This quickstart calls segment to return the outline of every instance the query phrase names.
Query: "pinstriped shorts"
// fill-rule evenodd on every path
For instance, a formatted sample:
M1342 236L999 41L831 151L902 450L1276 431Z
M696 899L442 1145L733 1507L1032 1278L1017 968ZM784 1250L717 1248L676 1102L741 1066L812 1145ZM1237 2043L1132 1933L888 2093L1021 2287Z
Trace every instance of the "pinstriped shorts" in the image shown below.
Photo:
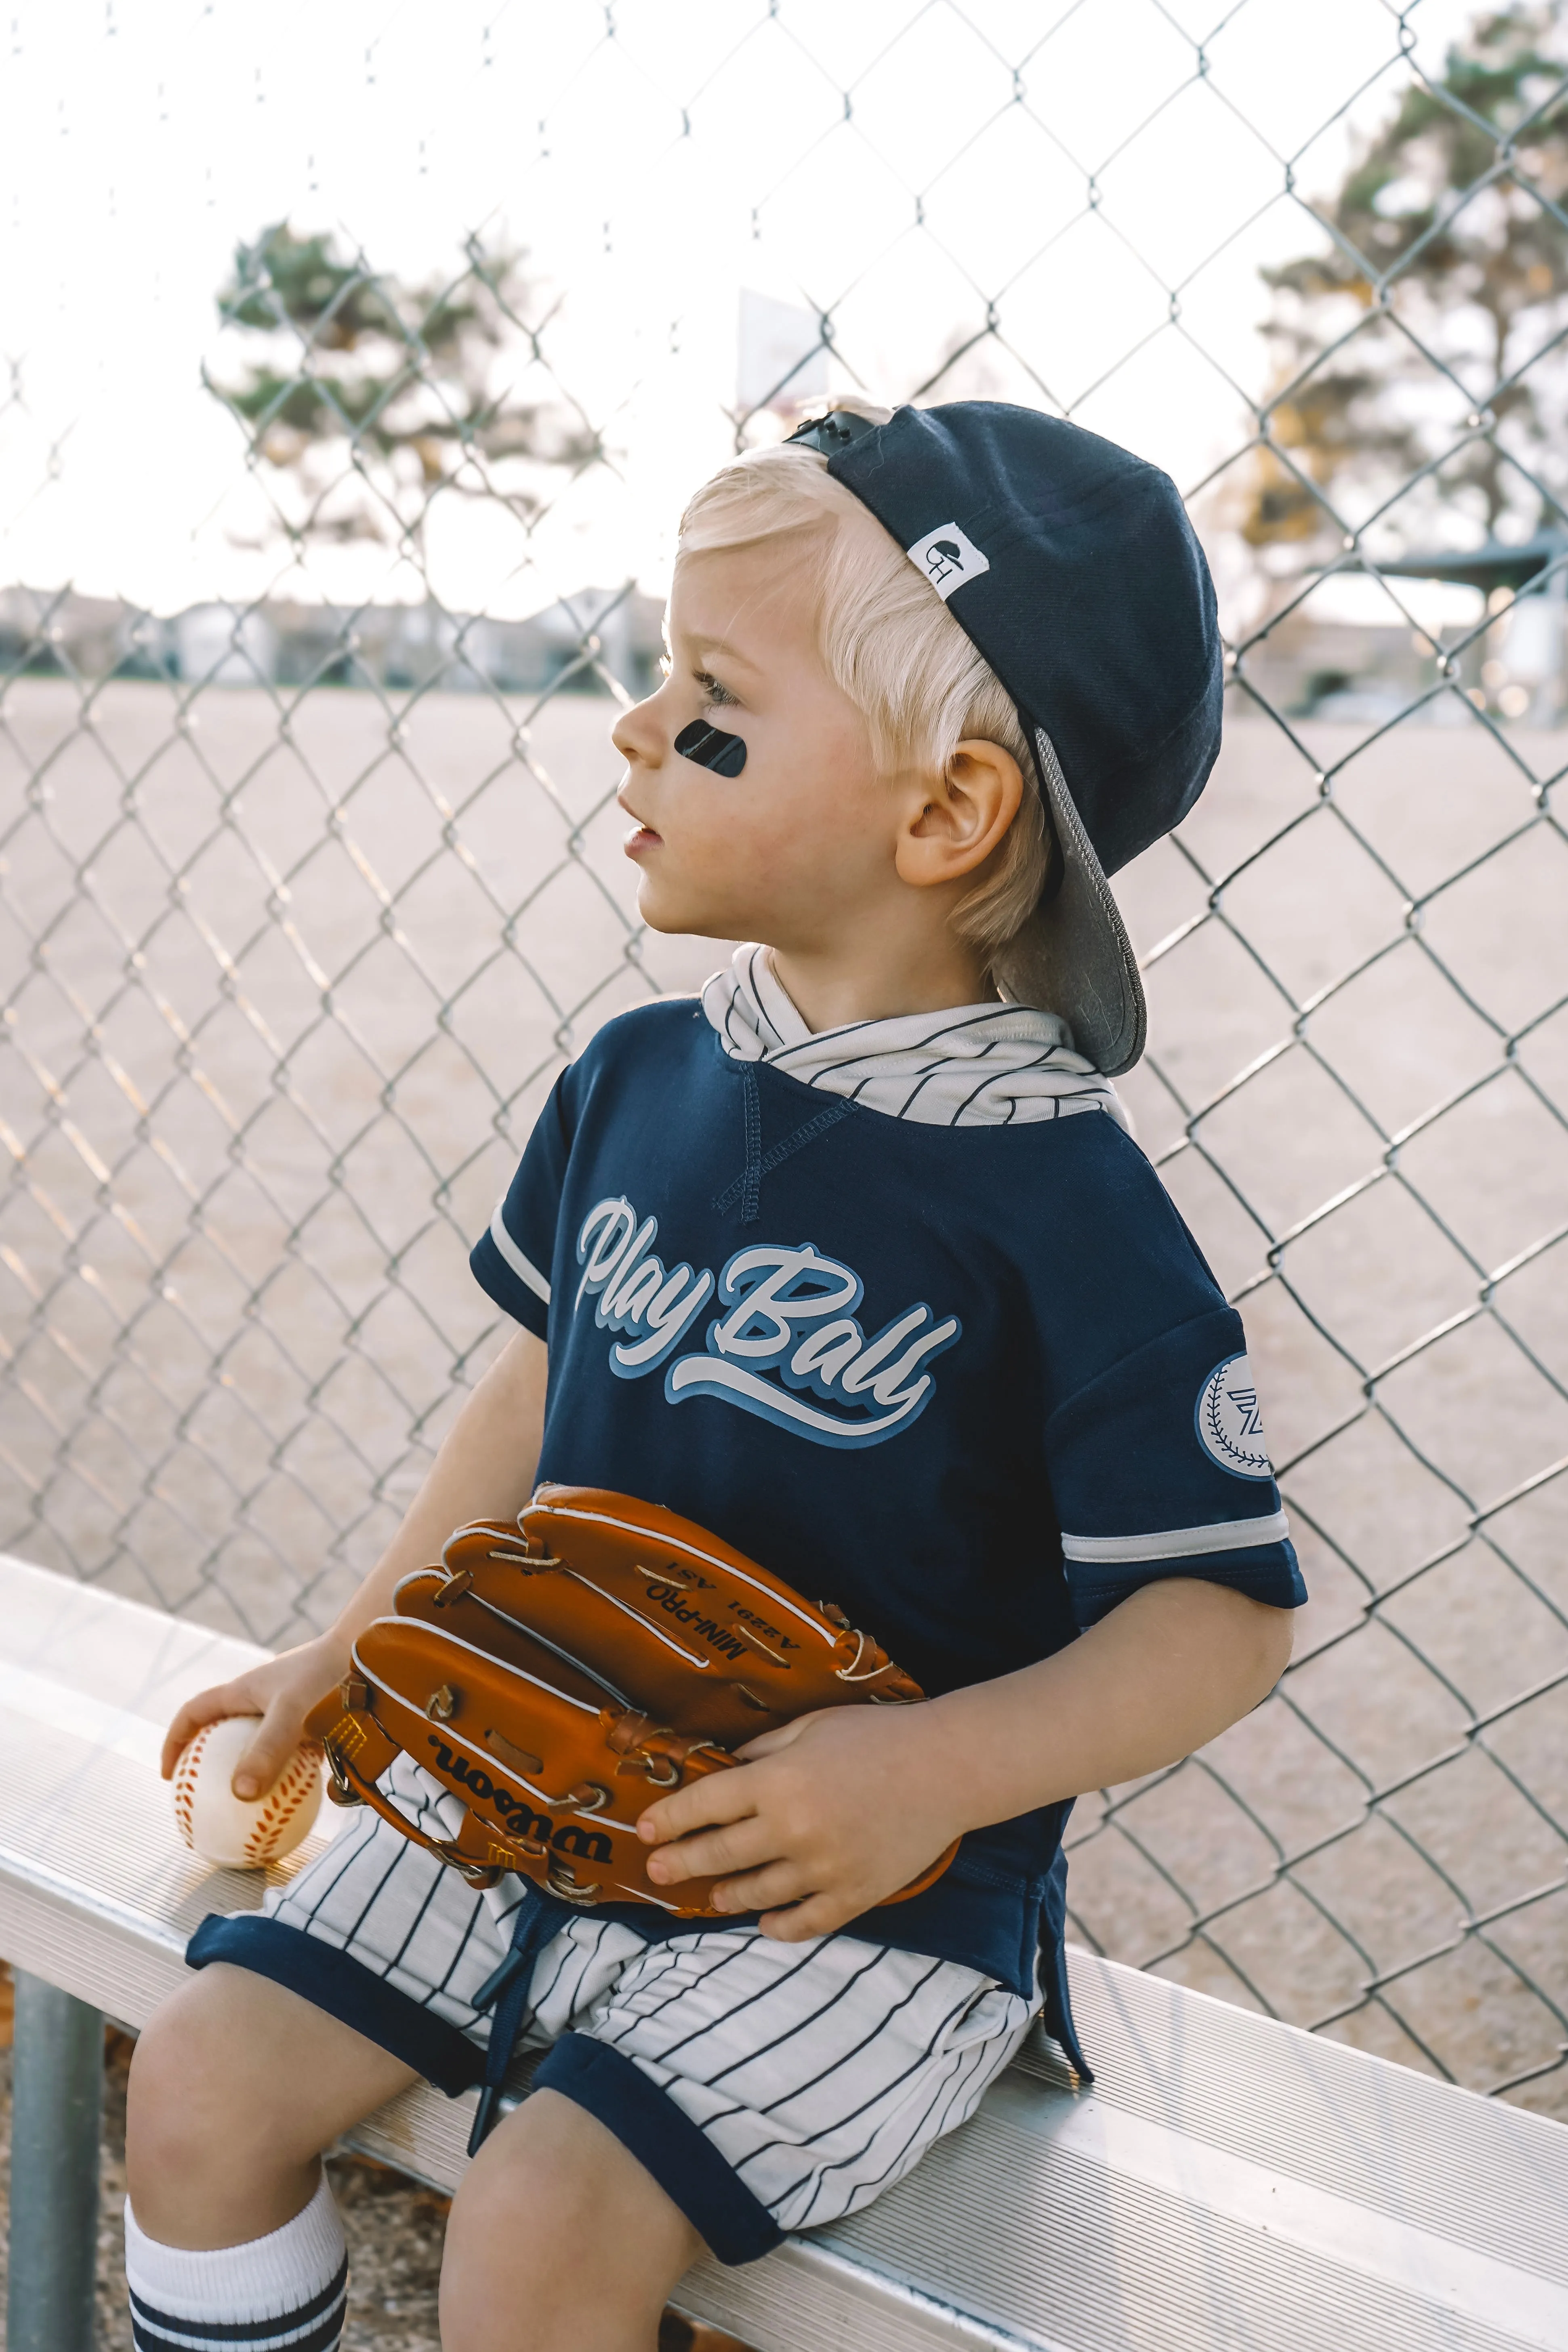
M912 2168L927 2146L964 2120L1020 2046L1034 2011L1012 1990L965 1967L839 1935L795 1945L770 1940L750 1927L707 1926L651 1943L620 1922L580 1914L542 1947L532 1975L525 2042L550 2049L535 2078L587 2105L638 2155L723 2260L749 2260L789 2231L837 2220L863 2207ZM419 2066L419 2016L433 2037L462 2039L479 2073L489 2026L471 1998L507 1950L524 1885L511 1877L482 1894L367 1811L351 1814L329 1848L249 1919L208 1922L191 1958L228 1959L286 1981ZM382 1784L422 1827L446 1836L456 1831L455 1801L405 1758ZM442 2085L459 2088L460 2064Z

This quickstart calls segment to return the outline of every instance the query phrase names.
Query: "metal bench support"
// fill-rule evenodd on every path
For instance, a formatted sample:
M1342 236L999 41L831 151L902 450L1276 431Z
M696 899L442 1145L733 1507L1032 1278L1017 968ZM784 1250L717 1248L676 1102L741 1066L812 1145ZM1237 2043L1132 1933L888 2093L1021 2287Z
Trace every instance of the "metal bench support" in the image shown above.
M104 2031L103 2014L37 1977L18 1970L15 1976L16 2008L7 2319L7 2352L92 2352Z

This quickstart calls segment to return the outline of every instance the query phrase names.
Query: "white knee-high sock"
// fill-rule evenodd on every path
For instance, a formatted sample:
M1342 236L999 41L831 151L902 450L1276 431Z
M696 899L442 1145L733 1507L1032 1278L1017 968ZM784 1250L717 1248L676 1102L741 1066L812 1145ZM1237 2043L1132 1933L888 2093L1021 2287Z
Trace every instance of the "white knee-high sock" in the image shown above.
M279 2231L236 2246L204 2252L172 2248L148 2238L137 2223L128 2199L125 2207L125 2263L137 2352L335 2352L342 2331L347 2280L345 2241L335 2203L324 2176L308 2207Z

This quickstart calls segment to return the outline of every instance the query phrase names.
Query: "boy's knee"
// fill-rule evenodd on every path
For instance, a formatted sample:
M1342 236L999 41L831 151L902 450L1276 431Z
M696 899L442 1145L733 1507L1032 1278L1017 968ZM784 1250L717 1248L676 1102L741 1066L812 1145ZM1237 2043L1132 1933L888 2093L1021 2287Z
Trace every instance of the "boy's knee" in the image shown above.
M127 2140L167 2139L199 2128L209 2105L219 2053L212 2028L210 1987L199 1977L165 2000L141 2032L132 2055L128 2097Z
M267 2112L266 2073L257 2070L255 2043L247 2032L248 2001L245 1984L223 1985L210 1973L194 1978L159 2009L142 2030L133 2053L128 2091L126 2144L132 2205L139 2206L138 2181L154 2177L165 2182L219 2165L238 2142L253 2145L256 2127Z
M267 2163L272 2158L288 2166L311 2162L323 2146L412 2080L412 2070L299 1996L249 1971L217 1964L194 1977L153 2015L139 2040L132 2068L127 2120L128 2159L133 2168Z
M506 2119L471 2165L453 2200L442 2285L443 2342L454 2352L508 2352L526 2342L530 2352L583 2352L585 2347L651 2339L670 2288L702 2251L701 2240L656 2181L605 2126L556 2093L541 2091ZM507 2333L522 2311L527 2315L527 2336Z

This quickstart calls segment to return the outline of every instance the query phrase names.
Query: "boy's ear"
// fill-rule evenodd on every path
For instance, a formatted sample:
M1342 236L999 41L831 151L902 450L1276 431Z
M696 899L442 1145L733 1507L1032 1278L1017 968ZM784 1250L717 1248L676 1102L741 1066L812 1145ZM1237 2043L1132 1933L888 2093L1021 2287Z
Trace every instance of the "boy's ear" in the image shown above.
M915 887L931 887L962 878L982 865L1001 845L1021 804L1025 784L1017 760L1004 747L987 739L965 739L956 747L942 777L911 788L908 814L900 830L895 863L900 878Z

